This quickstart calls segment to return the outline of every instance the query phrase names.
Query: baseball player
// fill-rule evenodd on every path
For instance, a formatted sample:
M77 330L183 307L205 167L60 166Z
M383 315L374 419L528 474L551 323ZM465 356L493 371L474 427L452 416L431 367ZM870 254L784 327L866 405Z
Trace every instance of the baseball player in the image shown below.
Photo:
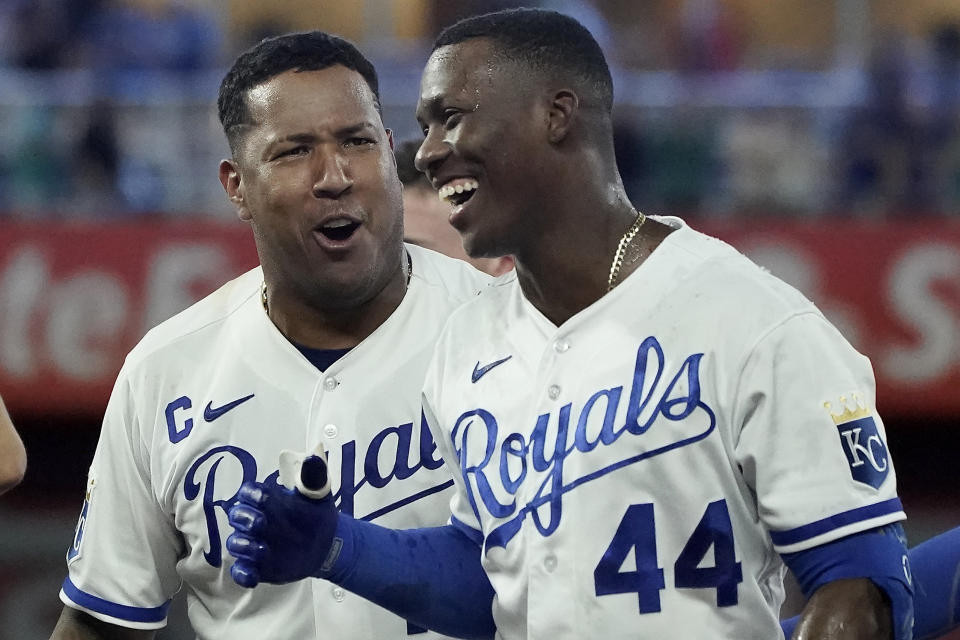
M229 579L227 511L244 481L276 485L280 452L324 443L338 471L329 488L344 514L394 527L417 527L445 523L452 483L420 414L420 393L430 353L444 321L454 307L473 296L490 279L460 261L402 242L401 189L393 160L391 135L381 122L376 74L370 63L348 42L320 31L269 38L240 56L223 80L217 105L233 156L220 165L220 179L240 218L251 223L261 265L149 332L126 359L109 402L76 533L67 555L68 573L60 595L66 605L53 637L149 638L166 623L168 603L180 587L187 588L188 615L198 638L270 638L387 639L436 637L332 584L316 581L244 591Z
M426 136L416 161L451 207L451 218L470 256L515 255L516 271L455 312L442 333L425 385L424 412L455 482L450 525L394 532L338 513L331 501L260 483L246 484L230 513L234 579L243 585L290 581L306 575L323 577L426 626L463 637L541 638L782 638L778 619L785 566L792 570L809 598L794 637L910 638L912 627L912 585L900 523L904 516L876 402L871 367L809 301L722 242L699 233L677 218L648 218L630 206L616 171L611 132L612 83L603 55L590 34L573 20L552 12L521 9L468 19L442 32L424 71L417 114ZM304 461L302 484L313 488L323 456Z

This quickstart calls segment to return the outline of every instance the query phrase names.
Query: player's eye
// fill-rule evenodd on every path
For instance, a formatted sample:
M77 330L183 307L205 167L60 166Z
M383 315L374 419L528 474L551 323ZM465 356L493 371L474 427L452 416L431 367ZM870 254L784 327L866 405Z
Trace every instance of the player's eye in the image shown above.
M372 145L376 144L376 141L371 138L359 136L356 136L349 138L345 141L345 145L354 147Z
M463 112L456 109L449 108L443 111L443 118L445 126L449 129L458 125Z
M297 145L299 146L292 147L288 149L284 149L280 151L276 154L276 158L289 157L293 157L306 154L309 152L309 148L305 145Z

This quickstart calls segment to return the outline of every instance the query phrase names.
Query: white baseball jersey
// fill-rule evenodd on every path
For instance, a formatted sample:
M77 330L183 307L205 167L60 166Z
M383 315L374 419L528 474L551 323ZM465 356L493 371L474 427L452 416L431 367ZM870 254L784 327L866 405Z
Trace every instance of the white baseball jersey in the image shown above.
M869 360L855 351L808 300L722 242L694 231L675 218L658 219L679 228L613 291L557 327L524 298L514 274L500 278L478 298L457 310L444 330L424 388L424 409L446 463L456 471L452 522L482 544L482 561L496 592L494 615L500 638L705 638L782 639L778 622L784 567L778 553L797 551L904 518L880 420L873 410L875 385Z
M188 590L188 616L199 639L262 638L386 639L438 637L407 626L407 622L326 581L311 579L283 586L261 585L250 591L236 586L228 573L233 561L224 544L231 531L226 515L243 481L276 481L280 450L308 451L323 441L338 476L331 487L341 511L394 528L433 526L448 522L451 479L420 416L421 385L437 336L453 308L474 296L490 279L464 263L415 246L407 246L413 264L411 283L399 307L374 333L321 373L271 323L260 302L262 271L255 268L151 331L127 357L109 402L75 539L67 555L69 575L60 594L63 602L103 620L128 627L150 629L164 626L168 604L183 582Z

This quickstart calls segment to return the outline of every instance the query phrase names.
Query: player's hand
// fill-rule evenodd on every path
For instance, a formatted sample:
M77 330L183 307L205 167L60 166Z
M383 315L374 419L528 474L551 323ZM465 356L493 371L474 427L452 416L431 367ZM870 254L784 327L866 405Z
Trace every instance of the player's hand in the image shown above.
M227 538L227 550L237 559L230 571L234 581L241 586L251 588L262 582L282 584L313 576L321 577L321 569L330 553L339 516L330 492L325 458L321 456L311 455L298 461L298 481L292 490L278 484L244 483L239 492L238 503L228 510L229 523L236 531Z

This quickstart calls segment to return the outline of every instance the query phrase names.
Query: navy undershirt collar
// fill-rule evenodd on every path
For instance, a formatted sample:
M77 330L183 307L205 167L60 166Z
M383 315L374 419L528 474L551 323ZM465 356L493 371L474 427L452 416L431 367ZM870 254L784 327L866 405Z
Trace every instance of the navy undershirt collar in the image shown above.
M338 360L348 353L351 349L350 348L340 349L320 349L310 348L293 342L292 344L320 371L323 372Z

